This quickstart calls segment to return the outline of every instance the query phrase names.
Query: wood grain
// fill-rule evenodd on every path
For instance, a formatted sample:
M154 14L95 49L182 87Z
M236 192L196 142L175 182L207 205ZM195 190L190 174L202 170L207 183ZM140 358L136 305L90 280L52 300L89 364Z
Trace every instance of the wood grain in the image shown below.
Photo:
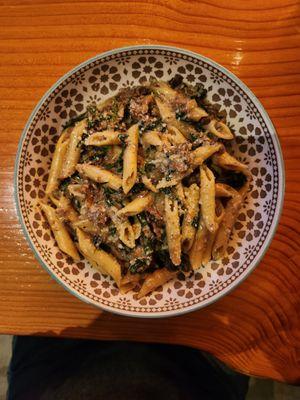
M122 339L185 344L209 351L234 368L245 373L293 383L300 382L300 346L299 305L300 281L299 275L300 259L300 105L300 49L299 2L295 0L254 0L250 2L234 0L183 1L179 0L103 1L39 0L9 0L0 2L0 188L0 333L48 335L105 339ZM187 48L212 58L239 76L258 96L271 116L279 135L284 155L286 171L286 191L284 207L278 230L270 248L260 265L247 280L229 295L206 309L179 317L161 320L142 320L120 317L100 311L79 301L61 288L38 264L25 241L17 219L13 196L13 168L18 141L29 114L41 96L59 77L77 64L97 54L116 46L158 43Z

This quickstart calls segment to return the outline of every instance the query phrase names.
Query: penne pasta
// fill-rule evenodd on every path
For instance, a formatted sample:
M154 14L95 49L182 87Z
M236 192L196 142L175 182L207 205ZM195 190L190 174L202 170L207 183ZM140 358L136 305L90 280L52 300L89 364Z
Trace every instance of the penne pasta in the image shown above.
M188 101L187 100L186 107L187 111L187 115L188 119L195 121L200 121L201 118L206 117L208 116L207 112L203 109L199 107L196 101L197 100L192 99Z
M226 184L218 183L215 184L216 197L225 197L225 198L234 196L235 194L236 196L236 190L234 189L230 186Z
M99 232L98 231L97 227L93 222L86 218L84 219L79 219L76 221L72 222L72 226L74 229L79 228L83 231L90 234L95 235Z
M117 216L123 215L128 216L132 216L140 213L150 206L153 201L153 197L151 193L148 193L142 196L138 197L137 197L117 212Z
M213 246L217 233L216 231L212 233L208 231L207 236L207 240L202 259L202 265L205 266L212 258L212 250ZM216 205L216 221L219 227L224 217L225 213L224 208L220 200L218 199L217 198Z
M180 265L181 261L181 241L180 228L178 206L178 201L174 200L167 196L165 196L165 218L167 239L170 257L174 265Z
M238 161L235 157L231 156L228 152L224 152L221 154L214 154L212 158L214 163L219 166L225 169L244 173L247 176L249 176L249 172L248 167L244 164Z
M48 205L40 202L40 207L46 217L54 236L58 246L63 252L72 257L74 261L79 261L80 259L78 252L64 224L58 217L56 214L55 209Z
M115 190L117 190L122 186L122 182L121 178L117 175L111 172L100 167L88 164L77 164L76 168L78 172L86 176L90 179L96 182L100 183L104 183L111 188Z
M143 274L141 274L137 273L133 274L129 272L127 272L127 274L123 277L121 281L121 285L126 285L130 283L135 283L135 284L139 282L143 279Z
M85 145L99 146L116 145L120 144L121 142L119 138L119 136L120 132L115 131L111 130L107 130L103 131L94 133L88 137L85 141Z
M146 188L155 193L157 193L159 191L151 181L151 179L144 175L143 175L141 179L143 184L147 187Z
M135 234L133 228L128 219L123 219L122 221L116 220L115 221L116 228L120 239L124 244L130 248L134 248L135 246Z
M209 232L205 224L203 217L201 217L198 222L198 226L196 234L191 248L189 252L189 258L192 269L195 270L201 267L203 257L207 243L208 235Z
M134 237L136 241L140 236L142 231L142 229L141 224L139 220L135 217L134 224L133 222L132 227L134 233Z
M185 204L185 194L184 189L182 183L183 182L179 182L176 186L175 188L176 194L177 199L183 204Z
M50 195L52 192L58 188L59 181L65 157L69 142L70 132L69 134L70 129L68 129L63 132L58 141L56 145L49 173L49 176L46 188L46 195Z
M65 219L71 222L72 223L78 220L78 216L77 212L73 208L69 199L62 195L57 199L57 198L51 194L50 199L55 206L57 207L57 211L61 211L62 213L63 219Z
M187 140L183 134L181 133L179 129L174 126L170 125L168 128L168 130L164 135L172 145L175 145L185 143L187 142Z
M142 139L142 141L144 145L162 146L162 141L160 137L159 132L155 131L147 131L143 134Z
M74 173L76 168L76 164L78 163L80 156L80 149L78 145L82 138L82 136L85 130L88 122L84 119L76 124L73 129L70 136L69 142L64 161L62 169L60 179L64 179L68 177Z
M215 219L215 179L213 174L211 170L206 166L204 165L200 167L200 197L201 209L203 217L204 222L207 228L211 232L216 232L217 226Z
M192 152L191 154L193 166L195 167L203 164L204 161L223 148L223 144L213 144L211 145L206 145L199 147Z
M192 184L191 186L185 189L185 201L186 213L185 213L182 225L182 234L181 238L182 246L183 251L187 252L191 249L195 236L197 229L198 223L199 205L199 201L200 197L199 188L197 184Z
M82 231L81 229L77 228L76 231L78 242L79 249L85 257L91 260L97 265L99 269L112 277L118 286L120 286L121 278L121 267L117 260L110 254L101 249L97 249L93 244L91 239L88 234Z
M230 140L231 140L235 137L234 136L227 125L224 123L220 121L215 120L211 120L209 124L204 127L211 133L221 139Z
M104 275L108 275L106 271L91 258L86 254L85 254L82 252L81 252L82 254L89 263L102 274Z
M149 293L156 289L160 286L166 283L175 277L177 275L172 271L167 270L169 269L163 268L158 270L157 270L147 276L138 294L138 299L140 299L145 296Z
M137 161L138 141L139 129L137 124L129 128L127 134L128 136L126 140L126 147L124 152L123 163L123 180L122 184L124 193L127 194L136 182L137 174Z
M216 237L213 247L212 253L213 259L217 259L223 256L226 250L231 232L234 224L237 217L242 204L242 196L238 193L230 199L227 204L225 210L224 216L221 223L218 231Z
M177 185L180 179L174 179L168 180L165 178L164 178L160 180L156 186L156 189L162 189L171 187Z

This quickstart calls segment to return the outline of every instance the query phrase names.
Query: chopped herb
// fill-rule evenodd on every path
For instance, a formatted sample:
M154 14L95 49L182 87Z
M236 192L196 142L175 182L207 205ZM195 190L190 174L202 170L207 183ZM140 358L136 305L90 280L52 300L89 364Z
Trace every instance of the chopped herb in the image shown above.
M142 133L151 130L158 129L163 126L162 120L159 118L158 118L153 121L147 122L149 123L139 122L139 132Z
M64 192L68 189L67 188L71 181L71 178L69 177L64 179L60 182L59 189L60 190Z
M119 134L118 137L122 144L126 144L126 140L128 136L127 134Z
M117 230L116 231L116 227L112 226L109 228L109 232L113 237L115 235Z
M192 226L197 229L198 225L198 216L194 217L194 218L191 223Z
M101 236L95 235L93 238L93 243L96 248L99 249L101 248L102 241Z
M87 126L89 130L90 129L94 127L96 121L94 120L90 120L90 118L87 122Z
M112 196L113 195L117 193L118 192L106 186L104 186L103 190L104 188L105 201L108 206L112 206L117 204L115 200Z
M79 115L71 119L63 125L63 129L66 129L73 126L78 122L82 120L86 117L87 113L86 112L84 113Z
M106 187L105 185L104 190L105 195L110 195L118 193L118 191L111 188L107 186Z
M111 169L115 167L115 164L113 163L111 164L105 164L105 169Z
M119 106L116 100L114 99L111 107L112 117L114 119L116 119L118 116Z
M76 210L79 212L80 212L81 206L81 204L78 198L74 197L72 197L71 202L73 206L75 209Z
M142 245L144 249L145 254L148 255L152 254L154 250L155 246L156 239L155 241L155 239L150 237L150 238L143 235L141 238Z
M155 168L155 164L151 163L146 163L144 167L145 172L147 173L152 172Z
M129 270L132 274L133 272L133 274L141 271L144 270L147 265L147 263L145 259L140 259L142 258L135 260L131 265L130 263Z
M95 102L93 102L87 106L87 112L88 116L92 116L94 117L97 113L98 109L97 111L97 106Z
M107 196L105 199L105 201L108 206L112 206L116 204L114 200L110 197Z
M194 135L196 134L190 133L190 140L193 142L197 140L198 136Z
M78 142L77 147L81 147L84 143L84 142L87 138L89 136L85 131L82 135L81 140Z
M145 187L143 183L141 182L137 183L136 183L131 190L132 195L133 194L137 194L141 192L141 191L145 189Z
M171 187L167 187L165 188L161 188L160 191L167 195L171 194L172 192L172 188Z
M148 224L144 213L143 212L138 215L137 216L140 222L142 227L147 226Z
M175 114L176 118L176 119L184 121L187 120L187 114L184 112L180 110L176 110Z

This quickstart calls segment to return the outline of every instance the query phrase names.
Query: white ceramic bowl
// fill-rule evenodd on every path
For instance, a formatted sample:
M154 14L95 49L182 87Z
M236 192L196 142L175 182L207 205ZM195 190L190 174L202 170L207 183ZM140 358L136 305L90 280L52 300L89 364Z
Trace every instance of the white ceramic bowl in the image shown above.
M260 261L270 243L278 222L283 201L284 183L284 167L279 143L274 127L262 105L249 89L235 76L217 63L200 55L181 49L163 46L136 46L108 51L81 64L65 75L43 96L31 115L21 136L15 167L15 193L18 212L27 239L41 265L60 283L78 298L108 311L130 316L145 317L158 317L178 315L201 308L219 299L243 281ZM110 278L102 276L86 262L74 263L59 250L44 219L36 208L37 198L43 197L53 150L62 126L69 119L83 112L87 104L100 101L117 93L122 87L139 84L153 77L164 80L168 80L178 72L189 83L202 82L208 91L208 99L227 112L227 121L236 134L236 142L233 147L235 155L242 161L248 164L253 176L252 184L234 228L226 256L217 262L213 261L206 268L202 268L191 278L184 281L172 281L139 301L131 292L125 295L120 293Z

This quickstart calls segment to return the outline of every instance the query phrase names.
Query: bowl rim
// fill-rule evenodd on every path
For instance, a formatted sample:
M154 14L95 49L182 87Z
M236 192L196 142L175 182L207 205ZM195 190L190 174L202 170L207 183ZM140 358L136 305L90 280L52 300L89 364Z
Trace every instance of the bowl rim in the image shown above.
M160 45L137 45L121 47L106 51L88 59L77 65L62 76L48 89L38 102L31 113L26 123L19 140L14 167L14 197L18 218L22 228L24 235L38 262L50 275L57 282L70 293L82 301L104 311L108 311L118 315L140 318L164 318L181 315L198 310L208 306L221 299L235 289L249 276L262 260L268 249L273 239L278 227L283 208L285 191L285 168L282 150L277 132L267 112L260 101L246 84L233 73L215 61L207 57L192 51L174 46ZM242 88L257 107L274 135L272 136L276 144L276 157L278 161L278 180L279 184L277 210L277 219L275 214L264 244L262 250L258 253L257 258L233 283L228 285L225 289L214 296L200 303L177 310L153 312L128 311L97 303L81 294L67 285L64 281L54 274L52 270L37 252L27 231L19 203L18 178L19 165L23 143L27 132L40 107L52 92L65 80L83 67L97 60L126 51L143 49L156 50L173 51L199 59L220 70Z

